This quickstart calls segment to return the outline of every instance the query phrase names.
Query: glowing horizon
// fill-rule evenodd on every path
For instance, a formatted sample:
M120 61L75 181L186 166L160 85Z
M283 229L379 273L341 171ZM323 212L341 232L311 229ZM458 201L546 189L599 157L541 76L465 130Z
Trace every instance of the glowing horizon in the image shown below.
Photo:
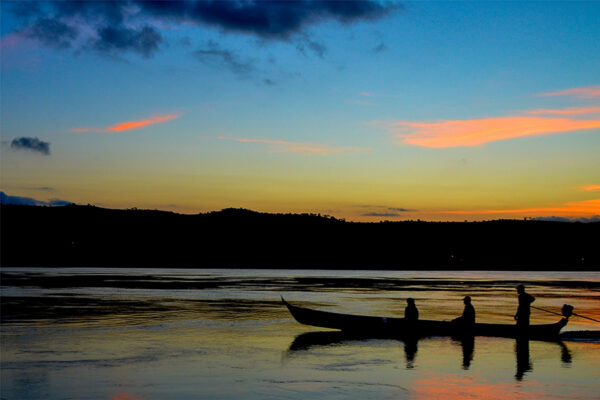
M96 3L14 2L1 2L0 34L2 89L0 192L43 204L70 202L125 209L132 207L194 213L233 207L267 212L327 214L353 221L371 221L416 219L438 221L536 217L595 218L600 168L600 55L597 44L600 3L505 3L417 2L402 4L374 1L329 3L298 1L294 13L284 15L285 6L268 2L219 3L217 20L195 12L189 1L183 9L168 1L158 8L149 3L111 2L111 8ZM242 9L257 17L244 20Z

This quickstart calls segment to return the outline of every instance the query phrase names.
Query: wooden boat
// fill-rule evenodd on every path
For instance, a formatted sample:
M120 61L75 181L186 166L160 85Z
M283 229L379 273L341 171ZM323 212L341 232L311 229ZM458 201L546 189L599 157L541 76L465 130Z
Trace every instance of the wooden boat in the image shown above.
M394 318L346 314L315 310L296 306L290 304L282 298L282 300L296 321L302 324L324 328L336 329L349 333L382 337L416 338L426 336L487 336L517 338L544 339L558 339L560 331L568 322L568 317L552 324L531 325L525 330L517 328L515 324L501 324L479 323L467 327L450 321L420 320L416 321L407 321L403 318Z

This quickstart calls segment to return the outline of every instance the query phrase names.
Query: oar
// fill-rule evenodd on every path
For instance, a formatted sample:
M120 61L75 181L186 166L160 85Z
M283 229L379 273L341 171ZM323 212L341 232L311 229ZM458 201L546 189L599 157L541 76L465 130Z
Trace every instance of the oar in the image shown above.
M573 315L578 316L578 317L594 321L595 322L596 322L600 323L600 321L589 317L583 316L579 314L575 313L573 313Z
M600 321L589 317L583 316L572 311L573 307L565 304L563 307L563 314L552 311L533 306L530 307L532 308L543 311L553 314L567 317L571 315L571 314L579 317L582 318L594 321L600 323ZM569 311L565 312L565 306L569 306L567 307L571 309ZM570 315L565 315L568 314Z

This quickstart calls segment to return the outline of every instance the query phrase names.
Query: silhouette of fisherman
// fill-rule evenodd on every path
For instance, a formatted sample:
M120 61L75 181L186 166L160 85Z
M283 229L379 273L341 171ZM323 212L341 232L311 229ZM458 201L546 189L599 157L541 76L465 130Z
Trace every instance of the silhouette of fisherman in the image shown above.
M471 300L470 296L466 296L463 300L465 306L462 315L451 322L461 325L463 327L468 328L472 327L475 323L475 310L472 304L471 305Z
M408 321L417 321L418 319L419 313L414 300L413 298L407 298L407 306L405 309L405 314L404 319Z
M525 292L525 287L521 284L517 286L518 298L518 308L514 318L517 322L517 327L521 329L526 329L529 327L530 311L530 305L536 300L533 296Z

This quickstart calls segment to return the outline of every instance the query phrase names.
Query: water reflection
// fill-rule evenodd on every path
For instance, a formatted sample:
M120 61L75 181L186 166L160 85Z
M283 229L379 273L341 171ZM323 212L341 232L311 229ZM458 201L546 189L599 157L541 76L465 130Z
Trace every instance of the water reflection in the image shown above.
M561 341L562 342L558 342L561 348L561 359L563 363L564 366L568 366L572 361L572 356L570 351L566 345L566 344Z
M530 358L529 343L528 339L517 338L515 346L516 358L516 372L515 377L518 381L522 380L526 373L532 371L532 366Z
M469 369L474 357L475 340L474 336L467 335L459 338L454 338L454 340L459 342L461 346L462 350L462 367L465 371Z
M402 340L387 337L381 338L370 336L358 335L350 334L339 331L327 331L325 332L311 332L300 334L293 340L288 349L287 354L290 355L296 352L307 351L316 347L351 346L359 342L365 342L371 340L384 339L403 343L404 349L406 368L411 369L415 368L415 362L418 349L418 339L406 339ZM526 339L516 339L514 349L516 357L516 368L515 379L520 382L525 378L527 374L533 371L533 365L530 355L530 340ZM460 345L462 352L462 370L469 370L474 359L475 351L475 340L474 336L465 336L458 338L452 338L453 343ZM569 366L572 362L572 355L566 344L561 341L548 343L556 343L560 348L560 359L564 366Z
M306 351L318 346L327 347L346 345L350 345L354 342L365 342L371 340L382 339L404 343L404 349L406 368L410 369L414 368L416 356L418 349L418 339L412 338L402 340L388 337L374 337L371 335L361 335L345 333L340 331L324 331L322 332L309 332L298 335L292 342L287 351L288 355L292 354L295 352Z
M522 381L527 374L533 371L533 364L530 355L530 340L522 338L518 338L515 343L516 365L516 370L515 377L517 381ZM560 347L561 353L561 360L564 366L569 366L572 362L572 356L570 351L563 341L554 342Z
M416 339L407 339L404 343L404 347L406 362L406 369L410 369L414 368L415 359L418 348L418 340Z
M416 297L424 319L449 320L460 313L460 300L466 293L473 297L481 322L504 322L511 319L516 304L513 281L521 281L521 275L507 274L445 273L282 271L150 271L132 270L79 272L65 269L42 272L37 270L1 273L0 354L0 399L97 400L173 399L249 399L392 398L396 399L587 398L597 397L600 343L579 342L557 343L533 341L517 348L514 338L430 338L409 342L394 339L350 336L338 331L301 333L310 329L296 323L279 300L280 294L310 308L369 315L402 315L405 297ZM539 275L539 283L527 273L526 285L531 286L542 308L556 309L565 303L576 304L581 315L600 316L600 275ZM590 323L574 319L567 328L581 330L598 329ZM556 317L540 313L531 314L536 323L554 323ZM547 282L556 282L549 291ZM281 363L282 350L286 359Z

